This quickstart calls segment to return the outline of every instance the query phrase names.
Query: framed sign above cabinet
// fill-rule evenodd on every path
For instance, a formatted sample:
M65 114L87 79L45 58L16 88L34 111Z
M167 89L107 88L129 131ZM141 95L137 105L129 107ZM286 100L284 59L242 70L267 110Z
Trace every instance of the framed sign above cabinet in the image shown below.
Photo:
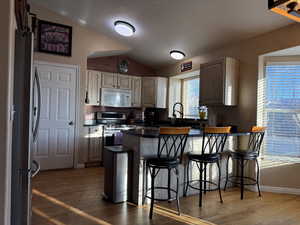
M70 26L54 23L42 20L39 20L38 27L38 51L41 52L49 53L54 54L65 56L71 56L72 54L72 27Z

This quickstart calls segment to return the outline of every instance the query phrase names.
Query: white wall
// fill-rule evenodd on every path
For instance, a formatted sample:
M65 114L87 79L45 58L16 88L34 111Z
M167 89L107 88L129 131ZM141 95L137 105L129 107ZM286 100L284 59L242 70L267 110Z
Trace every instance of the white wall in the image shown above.
M11 163L11 130L12 124L9 118L9 112L10 106L12 102L13 60L14 56L14 29L15 25L14 16L14 0L1 0L0 15L0 25L1 29L0 44L0 100L1 105L0 110L0 149L1 153L0 158L0 224L6 225L10 225L10 195Z

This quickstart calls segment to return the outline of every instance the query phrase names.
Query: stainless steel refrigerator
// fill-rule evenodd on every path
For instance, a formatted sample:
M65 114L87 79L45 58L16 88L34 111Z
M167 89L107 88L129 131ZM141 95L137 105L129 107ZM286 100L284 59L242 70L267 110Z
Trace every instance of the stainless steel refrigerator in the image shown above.
M38 163L32 160L32 148L38 133L39 115L41 99L39 82L37 72L32 70L33 58L33 33L16 31L15 52L14 83L14 98L13 96L14 106L13 135L12 146L12 191L11 195L12 199L11 210L11 225L29 225L31 222L31 183L32 177L38 173L39 169Z

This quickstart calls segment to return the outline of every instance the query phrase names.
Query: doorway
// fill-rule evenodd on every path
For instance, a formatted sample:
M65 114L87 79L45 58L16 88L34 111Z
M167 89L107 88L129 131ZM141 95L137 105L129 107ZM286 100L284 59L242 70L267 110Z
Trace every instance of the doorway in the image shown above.
M41 104L39 130L36 142L33 147L33 159L39 163L42 171L43 170L74 168L75 141L75 130L76 108L76 90L78 75L78 67L71 65L54 64L42 62L34 62L34 69L38 74L40 82Z

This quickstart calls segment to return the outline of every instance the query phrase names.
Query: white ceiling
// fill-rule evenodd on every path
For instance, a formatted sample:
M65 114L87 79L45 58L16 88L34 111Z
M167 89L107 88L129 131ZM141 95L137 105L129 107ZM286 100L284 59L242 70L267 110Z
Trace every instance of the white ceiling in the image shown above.
M204 53L210 50L264 33L286 25L293 22L286 18L275 14L267 9L267 0L153 0L62 0L31 0L34 2L59 13L67 16L74 20L82 19L87 22L86 26L96 30L112 38L120 41L128 46L132 49L128 54L132 57L141 62L157 67L166 64L176 62L169 55L169 50L176 49L186 52L187 58ZM136 27L136 34L132 37L120 37L113 29L113 22L116 20L124 20L129 22ZM101 53L95 53L95 55L101 55Z

